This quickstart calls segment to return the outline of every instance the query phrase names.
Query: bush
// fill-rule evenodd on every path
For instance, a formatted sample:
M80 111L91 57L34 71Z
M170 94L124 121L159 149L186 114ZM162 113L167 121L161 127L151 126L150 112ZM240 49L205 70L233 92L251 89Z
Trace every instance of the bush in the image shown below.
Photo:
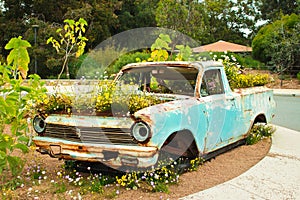
M255 124L252 128L247 138L246 139L246 144L251 145L256 143L261 140L265 138L268 138L272 136L276 129L273 127L269 125L258 123L260 124Z
M118 58L118 60L113 64L112 69L113 67L113 72L115 73L119 72L122 67L128 64L132 63L141 62L150 58L151 54L146 52L134 52L136 53L125 54Z
M44 114L57 113L70 113L71 111L72 103L72 99L71 97L61 93L57 93L59 94L54 94L50 96L45 96L44 98L37 102L37 106L36 107L39 112Z
M220 54L215 56L214 55L214 59L222 62L224 66L225 70L231 89L242 88L252 87L257 86L263 86L267 84L271 81L271 77L267 74L243 74L241 69L241 65L238 63L236 58L232 55L230 56L226 54Z
M12 38L4 49L11 50L7 58L8 63L5 65L0 64L0 123L0 174L3 178L0 180L3 184L7 178L1 174L7 175L9 170L14 177L20 174L25 164L19 153L15 154L18 150L23 153L28 153L29 150L30 140L28 136L29 132L29 127L31 120L36 113L34 107L38 100L41 99L46 91L38 75L30 75L28 81L24 81L27 76L29 60L29 56L27 50L27 48L31 46L28 42L20 37L16 38Z
M297 78L300 82L300 72L298 72L297 74Z
M210 55L214 57L212 58L215 60L219 60L219 59L228 61L228 62L237 64L242 68L247 68L260 69L264 69L266 66L264 64L257 60L253 59L251 55L244 54L240 54L229 52L214 52L214 53Z
M265 64L264 64L257 60L253 59L251 55L245 55L235 54L231 54L236 57L236 59L241 65L242 66L246 68L260 69L264 69L266 68Z
M131 114L139 110L147 107L165 102L166 100L161 99L157 97L154 95L148 95L144 93L137 94L131 93L122 92L118 90L117 89L117 88L112 86L108 86L105 90L105 88L97 95L95 109L96 107L96 112L100 113L103 112L111 112L113 108L114 110L112 111L116 114L120 114L123 115L128 113L129 112Z
M232 77L232 78L229 82L232 89L241 88L253 87L258 86L263 86L270 82L270 76L267 74L255 74L257 75L249 74L238 74L234 77Z

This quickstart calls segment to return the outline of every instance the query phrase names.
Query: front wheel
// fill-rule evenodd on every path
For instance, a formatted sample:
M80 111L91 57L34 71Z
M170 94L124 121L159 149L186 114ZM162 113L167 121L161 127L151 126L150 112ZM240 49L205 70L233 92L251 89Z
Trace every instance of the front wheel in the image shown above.
M199 154L195 141L193 137L190 133L186 132L180 132L178 133L173 135L169 137L167 141L164 144L160 151L158 162L158 167L163 166L170 165L176 162L176 166L180 169L181 173L187 170L190 166L190 161L198 157L200 155Z

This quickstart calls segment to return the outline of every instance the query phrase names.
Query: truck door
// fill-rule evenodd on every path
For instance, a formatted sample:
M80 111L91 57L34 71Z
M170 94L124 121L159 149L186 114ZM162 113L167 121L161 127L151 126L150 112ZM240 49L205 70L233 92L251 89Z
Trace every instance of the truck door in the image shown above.
M229 138L234 126L233 127L235 117L231 110L231 106L234 106L234 99L230 99L226 98L226 96L223 83L220 69L211 69L206 71L205 70L202 80L200 91L201 98L205 101L206 109L206 115L208 123L208 126L205 141L205 147L204 152L209 152L220 148L228 142Z

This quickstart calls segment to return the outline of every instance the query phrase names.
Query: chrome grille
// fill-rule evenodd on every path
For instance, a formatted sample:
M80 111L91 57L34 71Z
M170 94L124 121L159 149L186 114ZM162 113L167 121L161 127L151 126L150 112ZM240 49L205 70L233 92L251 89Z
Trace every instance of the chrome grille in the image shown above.
M44 136L49 137L59 138L71 141L86 143L99 144L111 144L109 143L118 144L137 144L133 139L130 134L130 129L110 128L89 127L69 126L54 124L47 124Z

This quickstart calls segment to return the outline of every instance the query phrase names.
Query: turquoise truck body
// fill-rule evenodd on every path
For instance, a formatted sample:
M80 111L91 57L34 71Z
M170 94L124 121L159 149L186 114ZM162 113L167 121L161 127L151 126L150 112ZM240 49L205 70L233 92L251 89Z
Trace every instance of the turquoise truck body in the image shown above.
M208 61L204 62L167 62L135 63L123 67L116 79L116 84L129 71L143 69L157 77L171 77L169 82L175 81L178 72L180 78L184 76L191 85L186 94L180 90L174 94L160 94L148 92L152 95L158 95L172 100L166 102L147 107L125 116L95 116L52 114L45 119L45 131L33 139L38 151L60 159L96 162L100 162L116 169L121 169L125 167L142 168L148 168L156 165L162 153L166 152L176 157L196 157L209 155L245 139L253 124L257 122L269 123L274 115L275 104L272 90L265 87L255 87L235 90L231 90L222 64L218 62ZM141 142L135 138L133 130L136 125L138 129L138 137L148 137ZM172 70L176 68L176 73L168 70Z

